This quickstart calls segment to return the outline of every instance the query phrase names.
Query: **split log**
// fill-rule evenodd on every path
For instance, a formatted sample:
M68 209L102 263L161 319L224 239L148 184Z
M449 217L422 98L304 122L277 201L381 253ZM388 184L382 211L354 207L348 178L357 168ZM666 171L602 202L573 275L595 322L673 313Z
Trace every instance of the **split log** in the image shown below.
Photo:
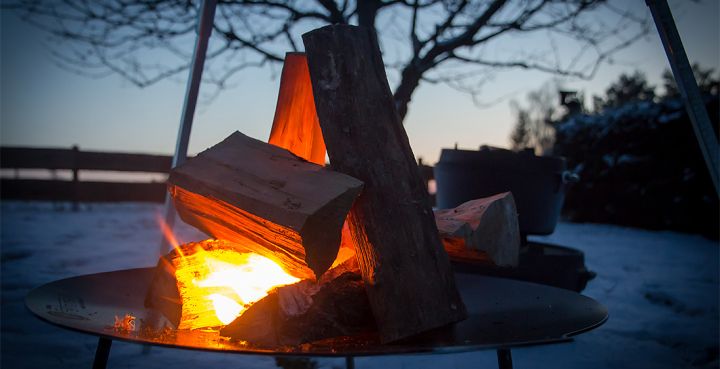
M270 137L268 143L285 149L302 158L320 165L325 165L326 148L317 116L307 61L305 53L292 52L287 54L284 61L276 110ZM354 249L347 224L343 224L341 247L333 266L342 262L349 257L354 257Z
M153 278L146 294L144 305L148 308L153 308L161 313L174 327L178 327L182 318L182 308L183 302L177 284L175 276L175 266L173 262L174 257L180 256L174 248L170 253L161 257L158 262L155 269Z
M286 150L235 132L223 141L172 170L168 179L169 189L180 217L187 223L215 238L233 241L242 251L255 252L276 261L291 274L300 278L317 278L330 267L335 259L340 245L342 225L351 206L362 187L362 182L343 174L335 172L304 160Z
M376 328L361 276L351 272L347 272L318 285L311 281L305 280L292 285L280 287L261 300L251 306L233 322L220 330L220 335L249 342L255 346L275 348L280 345L296 345L324 339L374 332Z
M362 180L366 185L353 206L349 219L350 229L369 299L379 329L381 342L393 341L464 319L466 310L457 289L450 263L441 243L427 194L405 132L397 114L387 81L379 48L373 32L365 28L339 25L326 27L303 34L318 117L333 169Z
M325 165L326 148L318 121L306 57L304 53L293 52L286 55L282 71L276 109L270 136L269 143L286 149L298 156L314 163L321 165Z
M193 279L203 274L203 268L207 266L202 258L204 252L220 255L224 253L237 253L235 245L223 240L207 240L203 241L187 243L179 246L160 258L156 266L154 275L145 298L145 306L159 311L171 323L179 329L192 329L212 327L221 325L220 321L216 319L215 309L211 301L196 293L205 291L198 291L196 286L192 284ZM176 274L179 269L183 273L182 277Z
M462 261L481 261L489 259L497 266L509 266L516 267L518 263L520 242L521 242L517 212L513 196L509 191L489 197L468 201L455 208L435 211L435 219L446 249L451 259Z
M446 214L442 211L435 211L435 218L443 246L451 261L484 266L492 268L502 266L516 267L518 263L520 236L512 236L520 230L513 223L517 225L517 220L510 220L505 224L499 224L490 220L498 216L484 216L482 211L469 214L470 220L462 221L452 218L452 214ZM355 258L355 249L348 228L344 226L341 247L334 265L323 277L337 265L351 258ZM481 235L485 233L498 233L507 241L499 241L491 238L486 241ZM448 224L447 217L464 225L459 229ZM480 224L483 222L489 222L497 224L497 226L491 226ZM502 231L497 231L498 228L504 228L507 233L504 237ZM498 212L499 215L504 216L503 212ZM509 250L501 250L501 248L509 248ZM517 238L517 242L511 241ZM493 257L487 254L492 253ZM457 235L452 234L457 231Z

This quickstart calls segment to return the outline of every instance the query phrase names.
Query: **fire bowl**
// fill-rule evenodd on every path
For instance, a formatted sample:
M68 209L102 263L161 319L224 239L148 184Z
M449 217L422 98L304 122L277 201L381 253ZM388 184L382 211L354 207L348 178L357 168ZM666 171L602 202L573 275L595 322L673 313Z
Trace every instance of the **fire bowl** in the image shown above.
M459 323L392 344L380 344L376 336L341 337L296 346L258 347L249 342L231 341L210 330L178 330L168 327L166 321L156 310L145 308L143 302L155 268L138 268L80 276L52 282L32 290L26 298L26 305L37 317L58 326L107 339L178 348L250 354L305 356L344 356L348 357L412 353L450 353L559 342L599 326L606 321L608 313L606 308L594 300L571 291L537 284L499 278L458 273L456 279L464 301L469 311L469 318ZM134 325L115 324L116 318L121 320L127 315L134 317Z

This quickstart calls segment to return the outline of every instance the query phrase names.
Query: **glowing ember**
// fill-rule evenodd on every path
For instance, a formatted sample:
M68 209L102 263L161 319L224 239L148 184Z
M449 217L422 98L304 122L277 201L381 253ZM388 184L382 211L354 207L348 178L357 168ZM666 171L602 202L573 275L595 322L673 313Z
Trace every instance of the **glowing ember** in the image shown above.
M136 327L135 321L136 317L130 314L125 314L125 316L121 318L116 315L115 320L113 327L115 331L123 333L127 333L135 331Z
M202 242L180 246L177 251L185 256L174 260L177 284L182 300L182 315L178 329L191 329L222 326L230 323L252 304L267 295L269 291L276 287L296 282L300 280L288 274L277 264L268 258L252 253L242 253L232 249L232 244L215 240L207 240ZM194 249L187 250L189 246L194 246Z

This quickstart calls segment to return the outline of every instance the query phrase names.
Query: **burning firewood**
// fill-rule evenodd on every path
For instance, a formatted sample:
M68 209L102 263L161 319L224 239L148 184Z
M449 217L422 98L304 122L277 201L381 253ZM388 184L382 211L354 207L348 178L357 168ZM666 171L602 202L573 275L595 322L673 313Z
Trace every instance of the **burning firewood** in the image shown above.
M123 317L115 316L113 328L114 331L122 333L130 333L136 331L136 317L131 314L127 313Z
M279 93L269 143L286 149L298 156L316 164L324 165L326 150L321 130L318 122L306 57L304 53L286 53L281 76Z
M494 266L517 266L520 240L516 210L511 194L494 196L492 198L475 200L468 204L464 204L455 209L436 211L435 216L445 250L453 261L479 263ZM269 142L317 164L323 164L325 159L325 145L315 107L306 54L294 52L287 54L284 62L276 111ZM340 249L354 254L351 237L346 225L343 229L343 243L350 247Z
M354 204L349 218L350 230L372 310L378 325L381 341L389 342L464 319L467 312L456 287L449 259L442 246L424 185L421 179L405 131L398 117L385 74L384 66L374 33L367 29L349 26L327 26L303 35L319 121L333 169L362 180L366 186Z
M494 264L500 266L517 266L518 262L520 242L520 237L516 206L511 193L507 192L485 198L468 201L455 208L435 211L435 219L446 250L451 259L462 261L481 261L489 259Z
M187 223L216 238L231 241L242 251L255 252L276 261L294 276L302 278L317 278L328 269L335 259L340 245L342 225L353 202L362 188L362 182L351 177L308 162L281 148L251 138L236 132L223 141L172 170L168 180L169 189L180 217Z
M280 345L295 345L330 338L375 332L376 328L361 276L351 272L346 272L321 284L307 280L291 285L279 287L263 299L254 304L244 313L233 322L219 331L221 335L249 342L257 346L276 347Z
M218 239L183 245L161 258L145 304L160 311L179 329L214 328L222 335L260 346L292 345L367 332L386 343L464 319L467 313L458 293L448 258L483 260L499 265L516 265L519 240L514 202L510 193L473 201L433 215L404 131L395 113L374 35L364 29L340 26L323 28L303 36L310 57L309 70L304 54L290 53L286 61L269 145L237 133L170 172L169 189L182 219ZM346 175L319 167L323 160L326 141L333 168ZM365 190L358 196L363 184L353 176L365 181Z
M285 273L277 264L256 254L239 253L232 243L220 240L206 240L182 245L160 259L156 268L156 272L146 297L146 306L158 310L178 329L219 329L221 335L245 341L257 346L293 345L328 338L350 335L362 332L375 332L376 328L355 257L350 258L329 270L317 281L307 279L300 280Z
M278 286L295 283L298 279L288 274L276 263L255 253L243 253L238 251L237 245L224 240L208 240L189 243L179 246L159 260L150 287L146 296L145 305L157 309L178 329L191 329L219 327L230 323L249 306L264 297L269 291Z

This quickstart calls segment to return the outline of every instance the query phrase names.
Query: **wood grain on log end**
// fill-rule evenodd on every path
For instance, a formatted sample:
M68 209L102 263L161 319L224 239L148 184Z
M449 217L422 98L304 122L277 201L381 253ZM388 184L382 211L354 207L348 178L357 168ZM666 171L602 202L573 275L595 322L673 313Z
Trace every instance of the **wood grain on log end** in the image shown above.
M223 141L172 170L168 182L170 191L181 219L213 237L232 241L247 249L277 261L293 275L303 278L319 277L333 264L340 245L342 225L353 202L362 188L362 181L309 162L284 149L235 132Z
M450 249L446 246L446 250L453 256L465 253L465 257L474 257L479 252L486 253L495 265L517 267L519 257L519 249L521 240L517 212L513 196L510 192L504 192L490 197L468 201L455 208L435 211L436 221L442 238L446 245L452 245Z

